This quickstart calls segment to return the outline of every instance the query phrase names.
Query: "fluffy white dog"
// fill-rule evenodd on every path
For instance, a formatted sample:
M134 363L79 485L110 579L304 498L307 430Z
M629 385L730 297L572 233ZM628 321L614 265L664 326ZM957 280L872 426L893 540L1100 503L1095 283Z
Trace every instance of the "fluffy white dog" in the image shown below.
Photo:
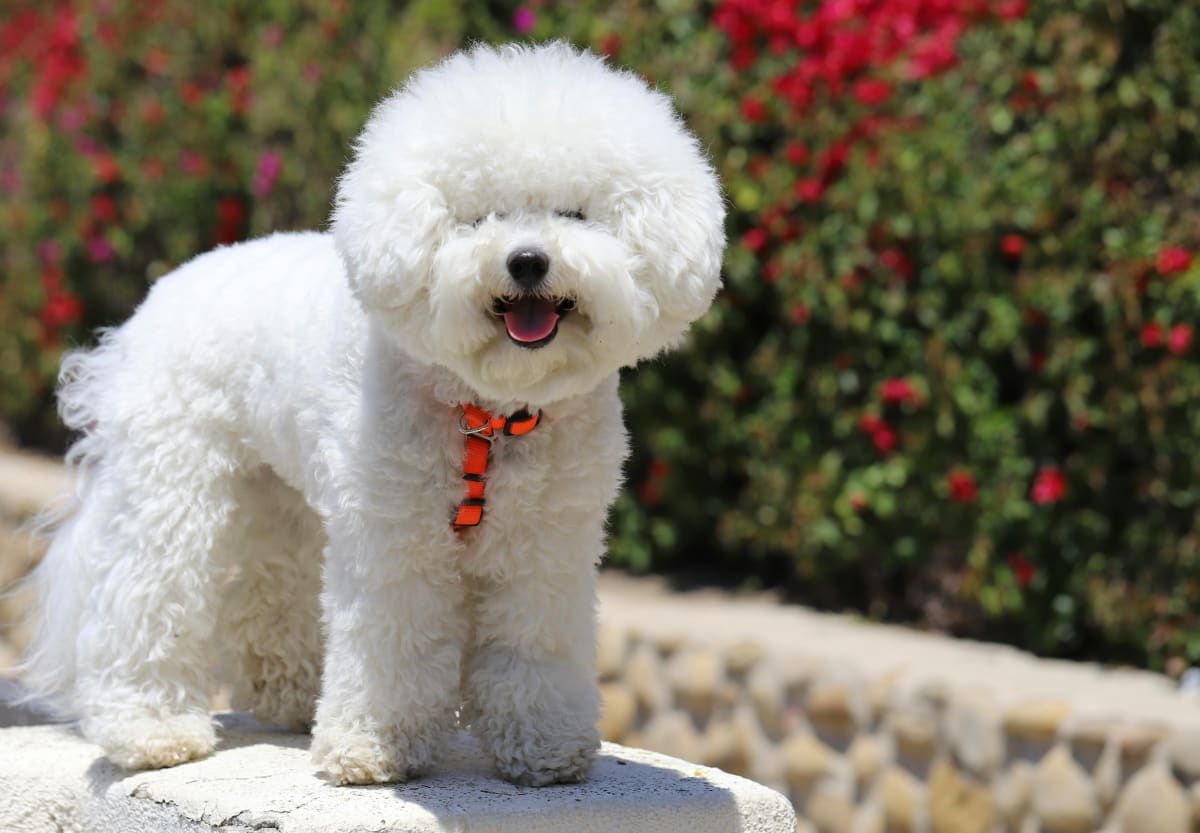
M69 456L82 475L76 510L61 526L35 579L43 593L41 626L25 668L33 690L57 703L114 762L129 768L166 767L209 754L217 740L208 710L213 645L237 653L236 704L268 722L312 729L314 762L339 784L402 781L430 768L449 732L468 724L505 778L533 786L578 780L587 773L598 748L594 634L595 574L626 448L617 389L618 371L676 344L717 291L724 244L722 196L710 164L665 97L593 56L556 44L533 48L475 48L419 73L373 112L339 187L330 233L281 234L204 254L158 282L135 316L91 351L67 357L60 396L63 420L82 434Z

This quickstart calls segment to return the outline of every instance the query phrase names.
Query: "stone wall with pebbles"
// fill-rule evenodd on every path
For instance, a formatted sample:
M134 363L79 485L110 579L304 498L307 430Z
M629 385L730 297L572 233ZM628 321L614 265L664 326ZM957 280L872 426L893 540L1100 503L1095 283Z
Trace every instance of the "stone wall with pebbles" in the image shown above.
M1117 833L1189 833L1200 828L1200 702L1176 692L1168 679L1147 674L1044 661L1001 647L959 642L823 616L713 598L705 601L670 595L628 603L629 585L617 579L618 588L604 588L599 652L606 738L666 752L753 778L788 793L803 819L799 829L824 833ZM955 660L955 653L976 654L975 663ZM940 651L934 642L948 643L955 651Z
M1180 694L1169 680L1156 675L1038 659L1013 649L948 639L775 604L770 598L743 599L716 593L671 593L658 583L604 574L601 583L599 666L604 705L601 727L605 737L745 775L788 793L802 817L799 830L843 833L1200 833L1200 700ZM18 525L63 487L62 467L40 458L0 451L0 587L27 570L34 553ZM25 599L0 593L0 678L27 636L12 625Z

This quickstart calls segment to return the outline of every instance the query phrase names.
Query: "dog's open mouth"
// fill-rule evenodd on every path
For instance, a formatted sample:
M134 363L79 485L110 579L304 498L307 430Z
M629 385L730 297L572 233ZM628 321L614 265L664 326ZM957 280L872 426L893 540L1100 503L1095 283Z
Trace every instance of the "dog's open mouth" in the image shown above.
M532 349L542 347L550 343L557 334L559 321L576 307L574 300L545 298L531 295L498 298L493 302L492 313L503 318L507 334L512 341L519 346Z

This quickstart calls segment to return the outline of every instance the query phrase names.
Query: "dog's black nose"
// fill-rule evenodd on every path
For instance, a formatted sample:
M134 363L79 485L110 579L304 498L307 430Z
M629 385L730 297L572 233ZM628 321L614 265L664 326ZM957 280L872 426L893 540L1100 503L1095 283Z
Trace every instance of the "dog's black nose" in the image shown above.
M511 253L507 260L507 268L514 281L526 288L533 288L544 279L549 269L549 259L544 253L536 249L521 249Z

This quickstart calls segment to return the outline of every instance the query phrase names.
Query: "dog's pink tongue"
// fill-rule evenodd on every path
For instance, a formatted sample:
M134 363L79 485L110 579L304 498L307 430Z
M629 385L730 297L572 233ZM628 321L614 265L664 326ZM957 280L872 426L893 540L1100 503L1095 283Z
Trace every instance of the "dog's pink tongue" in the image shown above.
M515 341L529 343L539 341L550 335L556 326L559 316L554 302L548 299L534 298L523 298L512 303L504 315L505 324L509 334Z

